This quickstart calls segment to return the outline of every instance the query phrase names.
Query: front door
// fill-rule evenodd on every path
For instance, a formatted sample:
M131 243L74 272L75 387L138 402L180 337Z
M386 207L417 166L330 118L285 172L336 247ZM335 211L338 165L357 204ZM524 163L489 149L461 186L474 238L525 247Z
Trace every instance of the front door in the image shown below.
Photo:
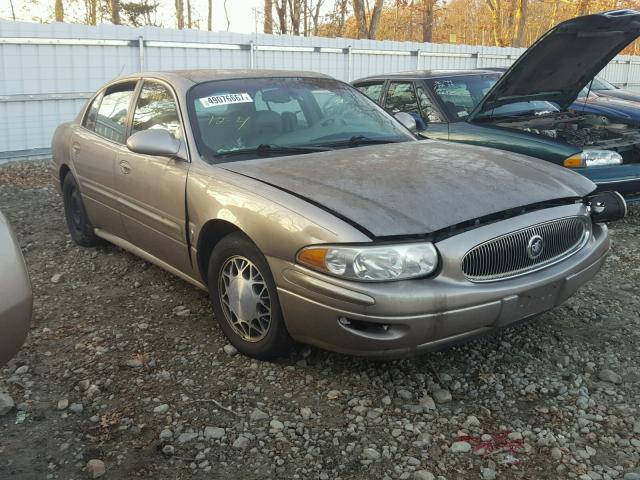
M189 162L181 159L140 154L132 152L125 147L118 154L115 171L116 184L119 194L119 207L129 241L138 247L160 260L188 274L193 274L191 266L186 238L186 218L185 193ZM163 83L145 79L133 110L131 134L148 129L164 129L170 132L175 138L184 139L184 134L177 105L171 89Z

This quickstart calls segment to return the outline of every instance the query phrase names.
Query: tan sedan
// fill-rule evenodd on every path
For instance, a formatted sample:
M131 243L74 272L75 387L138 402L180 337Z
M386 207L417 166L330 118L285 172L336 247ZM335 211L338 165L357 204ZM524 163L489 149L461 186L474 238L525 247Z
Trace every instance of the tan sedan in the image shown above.
M99 90L74 121L61 125L54 135L52 173L63 195L69 230L76 243L89 247L105 239L209 291L215 316L227 337L242 353L261 358L284 354L295 340L343 352L375 356L401 356L440 347L538 314L561 303L598 272L609 248L607 229L600 221L624 215L624 202L613 196L590 199L594 184L578 174L515 154L476 147L415 139L411 117L393 118L351 86L320 74L278 71L198 70L139 74L116 79Z
M31 284L21 250L8 222L0 211L0 367L16 354L22 345L27 335L30 326L32 311L32 293Z

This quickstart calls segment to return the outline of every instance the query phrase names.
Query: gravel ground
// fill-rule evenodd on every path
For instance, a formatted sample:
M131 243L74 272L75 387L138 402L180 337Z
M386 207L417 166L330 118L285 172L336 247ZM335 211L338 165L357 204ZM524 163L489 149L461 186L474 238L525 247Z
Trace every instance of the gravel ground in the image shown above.
M27 162L0 166L0 205L20 238L33 283L35 299L33 326L23 351L0 372L0 387L17 405L0 417L0 479L71 479L104 478L373 479L610 479L640 480L640 297L640 209L632 209L627 219L612 226L613 251L603 271L566 304L525 324L462 346L408 360L375 362L301 346L290 357L274 363L258 362L234 353L213 321L206 293L111 245L87 250L72 244L64 223L61 200L49 182L43 162ZM9 408L7 396L0 395L0 413Z

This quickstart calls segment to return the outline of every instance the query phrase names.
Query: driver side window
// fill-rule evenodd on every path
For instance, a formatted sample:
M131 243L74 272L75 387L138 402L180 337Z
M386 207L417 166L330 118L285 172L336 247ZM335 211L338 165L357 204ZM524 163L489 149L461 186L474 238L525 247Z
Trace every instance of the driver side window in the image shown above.
M145 81L139 96L134 113L133 122L132 133L150 129L162 129L168 131L173 137L178 139L182 138L182 131L176 104L172 94L165 86L157 82L151 81Z
M426 124L421 115L417 97L413 82L390 82L385 102L385 108L390 114L394 115L400 112L404 112L409 114L415 119L418 131L426 129Z

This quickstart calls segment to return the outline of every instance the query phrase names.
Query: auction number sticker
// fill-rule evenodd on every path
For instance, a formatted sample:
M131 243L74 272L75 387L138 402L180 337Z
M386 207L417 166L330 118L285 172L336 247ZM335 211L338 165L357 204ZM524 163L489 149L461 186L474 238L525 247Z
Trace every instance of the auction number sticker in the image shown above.
M224 105L242 103L251 103L254 101L248 93L236 93L234 94L228 94L216 95L207 97L199 98L199 100L203 106L203 107L207 108Z

